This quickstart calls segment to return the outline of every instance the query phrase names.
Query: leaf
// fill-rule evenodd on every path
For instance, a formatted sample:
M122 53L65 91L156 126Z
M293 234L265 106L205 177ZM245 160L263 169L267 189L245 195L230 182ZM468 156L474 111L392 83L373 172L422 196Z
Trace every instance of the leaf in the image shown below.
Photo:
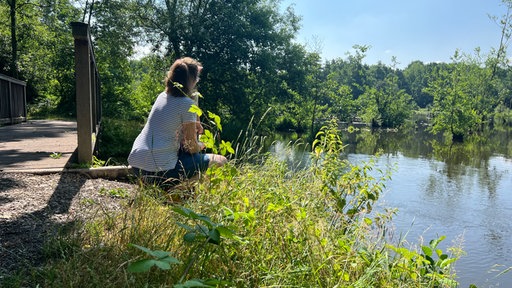
M199 117L201 117L203 113L203 111L196 105L191 105L191 108L190 106L189 112L196 114Z
M177 225L183 228L188 231L195 231L195 229L185 224L179 223L178 221Z
M194 232L188 232L190 233L186 233L183 238L185 242L191 243L195 241L197 236L198 235Z
M426 256L430 256L431 258L432 254L432 249L430 247L426 246L423 246L421 247L423 252Z
M342 274L342 277L345 282L349 282L350 280L350 275L346 272L342 272L343 276Z
M427 255L425 258L428 262L429 263L432 265L436 264L435 263L434 259L431 257Z
M201 225L197 224L196 227L195 231L200 234L201 234L206 237L208 237L208 232L209 234L210 230L208 227Z
M220 226L216 228L220 234L222 236L229 239L235 239L235 233L231 230L223 226Z
M143 259L145 260L140 260L132 263L128 265L128 271L133 273L137 273L146 272L150 270L152 266L156 265L155 264L155 260L151 259Z
M190 218L190 214L193 213L192 210L186 208L181 206L176 206L178 207L173 207L172 210L177 213L183 216Z
M151 251L150 255L158 259L160 259L165 258L170 256L170 253L165 251L157 250L155 251Z
M209 228L214 226L214 223L212 222L210 217L204 215L196 214L197 215L197 219L207 224Z
M429 242L431 243L429 243L432 248L436 248L438 244L446 238L446 236L442 235L444 236L440 236L438 239L434 239Z
M220 233L218 229L217 228L212 230L211 230L209 234L209 238L208 242L211 243L218 245L219 245L221 240L220 235Z
M142 246L141 246L134 244L129 244L129 245L145 252L148 254L149 254L153 251L149 249Z
M181 264L182 262L175 258L170 256L160 259L159 260L163 262L165 262L171 264Z
M169 263L167 262L155 260L154 265L163 270L169 270L171 268Z
M170 252L158 250L153 250L134 244L130 244L130 245L139 249L156 258L161 259L168 257L170 257Z
M193 280L189 280L182 284L177 284L172 287L176 288L182 288L201 287L216 287L206 284L205 284L203 280L191 279Z
M209 111L208 112L208 117L211 119L213 119L213 121L218 129L221 131L222 131L221 119L220 116L216 115L216 114Z
M439 265L441 268L444 268L457 261L457 258L449 258L451 259L446 259L442 261L441 262Z
M225 142L223 139L220 144L220 148L221 152L222 155L226 155L227 153L234 154L234 149L232 147L230 142Z

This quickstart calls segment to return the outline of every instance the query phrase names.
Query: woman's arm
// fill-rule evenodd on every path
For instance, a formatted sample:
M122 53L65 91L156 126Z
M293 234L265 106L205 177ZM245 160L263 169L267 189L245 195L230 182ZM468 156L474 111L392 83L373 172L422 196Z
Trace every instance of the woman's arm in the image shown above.
M204 143L198 142L197 138L198 132L198 128L197 122L187 122L182 124L182 144L181 142L182 147L186 152L193 153L197 153L204 149L205 147Z

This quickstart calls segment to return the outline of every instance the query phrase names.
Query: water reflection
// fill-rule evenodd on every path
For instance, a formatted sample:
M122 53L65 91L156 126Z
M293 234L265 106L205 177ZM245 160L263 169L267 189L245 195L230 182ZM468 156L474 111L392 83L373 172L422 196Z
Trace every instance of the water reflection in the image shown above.
M397 170L393 172L381 202L382 206L400 209L393 222L397 230L397 235L407 233L409 240L416 244L421 237L427 241L446 234L447 240L442 249L452 245L451 240L463 239L463 248L468 254L457 262L456 269L462 287L468 287L472 282L479 287L512 287L512 271L497 277L498 272L512 266L512 225L511 221L512 213L512 134L508 131L491 131L484 137L474 137L461 144L446 143L441 136L434 137L425 131L419 130L398 131L398 132L361 130L354 133L346 132L342 134L349 160L355 162L368 160L370 156L381 150L385 153L376 164L383 170L391 164L396 164ZM302 151L284 153L286 145L276 143L289 143L285 137L274 143L273 152L279 155L294 167L299 163L307 163L307 158ZM498 268L492 268L496 264L503 265Z
M293 171L302 169L308 166L310 162L309 152L311 151L311 146L301 138L299 134L293 133L288 134L284 134L276 135L275 139L269 146L269 151L275 155L281 161L286 162L289 169Z

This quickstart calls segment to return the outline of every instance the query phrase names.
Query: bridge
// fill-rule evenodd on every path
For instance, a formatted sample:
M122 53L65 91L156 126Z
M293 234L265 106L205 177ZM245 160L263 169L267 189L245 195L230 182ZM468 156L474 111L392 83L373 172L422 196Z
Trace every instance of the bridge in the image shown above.
M102 112L101 107L100 80L92 47L89 25L81 22L72 22L71 26L74 39L75 54L76 98L77 116L76 121L38 120L30 120L26 118L26 104L24 88L8 89L1 89L11 93L2 93L1 99L7 99L0 102L0 106L6 107L4 114L11 116L1 117L1 124L12 124L0 127L0 172L21 172L44 173L74 171L86 172L92 176L98 177L124 174L128 173L128 167L105 167L96 169L84 167L93 162L93 154L95 150L96 138L100 128ZM24 82L4 76L1 80L9 81L6 87L23 86ZM7 111L8 106L12 109Z

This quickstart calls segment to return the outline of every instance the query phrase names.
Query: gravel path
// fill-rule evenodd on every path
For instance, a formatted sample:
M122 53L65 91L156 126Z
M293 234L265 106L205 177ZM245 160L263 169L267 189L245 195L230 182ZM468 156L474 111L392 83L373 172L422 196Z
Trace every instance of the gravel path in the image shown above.
M102 179L90 179L85 175L71 173L40 175L20 173L0 173L0 275L9 273L17 269L42 263L44 259L43 248L46 240L55 235L61 230L71 225L77 220L83 217L100 205L113 209L119 208L119 198L109 195L108 191L120 191L114 189L119 188L131 194L137 189L137 185L125 182Z

